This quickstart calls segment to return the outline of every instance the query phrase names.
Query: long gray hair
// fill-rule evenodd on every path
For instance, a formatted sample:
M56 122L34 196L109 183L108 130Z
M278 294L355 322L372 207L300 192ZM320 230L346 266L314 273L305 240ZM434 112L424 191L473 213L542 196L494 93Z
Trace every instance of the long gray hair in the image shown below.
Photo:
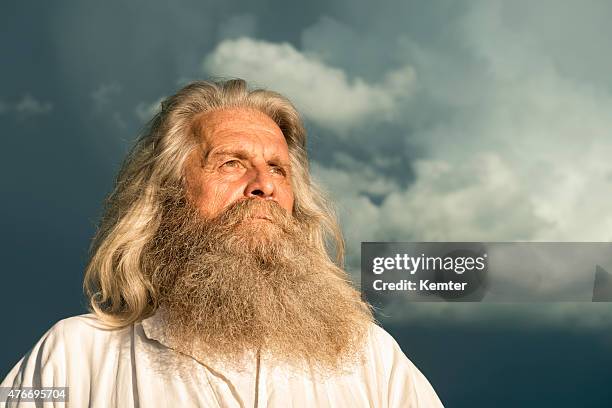
M189 84L162 102L162 109L153 118L126 158L117 177L114 190L105 201L104 212L90 249L90 258L85 272L84 287L91 311L112 327L123 327L152 315L157 307L156 292L143 270L142 261L143 251L159 226L163 207L161 192L168 186L184 186L184 166L186 159L200 141L193 128L194 118L201 113L227 108L252 108L267 114L281 129L288 145L292 171L292 186L295 198L293 211L294 216L311 220L308 235L312 244L324 253L335 253L336 263L341 267L344 254L344 245L341 232L330 204L310 178L306 148L306 133L300 116L289 100L278 93L261 89L249 90L244 80L234 79L220 82L198 81Z

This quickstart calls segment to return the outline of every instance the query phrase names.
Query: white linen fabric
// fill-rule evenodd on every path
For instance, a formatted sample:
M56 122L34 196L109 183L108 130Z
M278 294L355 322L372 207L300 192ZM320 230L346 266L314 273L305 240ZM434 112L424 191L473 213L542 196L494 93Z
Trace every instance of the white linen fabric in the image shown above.
M312 372L299 374L278 364L273 364L263 355L258 359L255 354L240 370L213 364L175 350L165 336L159 312L149 318L121 329L108 329L93 313L67 318L56 323L14 367L0 385L4 387L69 387L69 401L65 403L8 403L0 402L0 406L89 407L285 407L374 407L431 408L442 407L440 400L427 380L404 354L394 339L382 328L373 324L370 329L363 362L346 374L323 378Z

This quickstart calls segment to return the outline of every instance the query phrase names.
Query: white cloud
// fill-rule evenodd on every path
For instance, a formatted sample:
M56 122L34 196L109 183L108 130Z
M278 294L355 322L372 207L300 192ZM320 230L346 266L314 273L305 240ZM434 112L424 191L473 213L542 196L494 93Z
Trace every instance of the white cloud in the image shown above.
M6 114L13 113L17 118L22 119L34 116L49 114L53 109L53 104L48 101L43 101L39 100L28 93L25 93L21 98L13 102L4 100L0 100L0 114Z
M35 98L29 94L25 94L20 100L15 103L14 108L15 112L21 117L25 117L41 115L47 114L52 111L53 106L51 102L41 101Z
M93 102L95 111L98 111L109 108L113 101L122 91L122 87L116 82L102 84L90 93L90 96Z
M136 106L135 111L136 116L138 117L140 121L144 122L148 121L152 119L154 115L161 111L161 103L164 99L162 96L153 102L141 102Z
M203 65L206 72L225 77L242 77L258 85L279 91L289 97L307 117L322 126L341 132L345 132L363 121L378 118L389 120L396 114L396 101L399 97L409 94L414 77L413 69L407 66L387 72L382 83L369 83L358 77L351 79L344 70L326 65L317 56L301 52L288 43L275 43L247 38L241 38L234 40L226 40L220 43L213 52L206 57Z
M465 162L454 162L439 160L419 160L415 163L416 181L407 188L402 189L389 178L378 174L368 173L367 167L361 172L328 169L320 166L314 167L314 173L334 195L334 199L339 203L348 244L350 256L347 263L355 270L359 262L360 241L480 241L531 240L550 225L536 214L536 207L521 180L501 157L494 153L482 153ZM363 193L384 194L384 201L379 205L374 205Z
M591 79L580 76L589 69L587 57L575 72L570 70L577 62L570 57L574 51L584 53L583 49L565 49L567 35L554 33L565 29L547 23L545 33L538 25L547 8L521 3L483 2L473 2L465 15L457 15L448 25L461 52L409 37L404 33L378 33L371 28L381 21L369 25L370 43L397 44L397 58L408 62L415 70L414 92L396 101L398 114L392 118L398 128L405 127L407 140L423 148L424 156L406 165L414 168L416 179L408 187L400 187L394 175L375 171L367 178L350 166L334 167L328 163L319 163L315 170L320 180L332 191L340 207L349 251L348 263L356 277L361 241L453 241L608 241L612 240L612 97L611 88L594 86ZM534 324L566 325L579 319L584 326L609 325L612 320L607 306L565 304L554 305L520 305L506 308L477 305L438 304L403 305L396 311L398 318L409 320L455 320L464 322L531 319ZM326 23L328 37L337 29L346 48L358 47L363 39L339 25ZM382 159L375 146L387 137L395 140L396 135L383 134L369 140L376 155L360 159L365 164ZM574 284L571 276L558 276L549 290L562 290L561 286ZM384 196L381 204L375 204L366 196L376 190ZM587 38L583 38L573 48L587 46L599 37ZM511 17L528 14L527 9L541 14L517 21ZM565 7L564 14L570 27L572 12ZM326 55L323 42L317 41L318 52ZM560 65L560 49L567 54ZM588 32L603 34L590 28ZM406 148L398 142L398 150ZM383 186L375 189L367 184Z
M93 112L99 119L121 131L128 129L128 121L124 118L123 109L125 101L121 97L124 88L116 81L106 83L102 83L90 93L89 96L92 102Z
M376 238L434 240L579 240L606 241L612 239L612 210L608 208L612 199L612 120L612 94L561 75L547 59L544 50L533 49L527 41L517 41L495 14L500 11L489 2L481 4L463 20L463 41L482 61L482 84L469 89L470 95L462 99L456 87L465 82L472 84L473 71L461 71L450 56L433 49L417 49L412 55L417 60L419 97L429 95L436 101L427 115L439 119L425 125L403 122L416 127L407 137L424 147L427 156L412 163L416 171L416 181L407 188L389 191L381 207ZM358 188L350 183L358 179L351 170L342 175L342 168L323 173L323 181L332 185L334 191L344 191L346 195L339 197L345 207L361 207ZM364 225L363 231L372 234L373 227ZM380 157L370 157L363 162L372 163ZM379 174L377 178L389 181L389 176ZM342 178L346 184L343 188L337 184ZM413 113L406 111L409 120Z

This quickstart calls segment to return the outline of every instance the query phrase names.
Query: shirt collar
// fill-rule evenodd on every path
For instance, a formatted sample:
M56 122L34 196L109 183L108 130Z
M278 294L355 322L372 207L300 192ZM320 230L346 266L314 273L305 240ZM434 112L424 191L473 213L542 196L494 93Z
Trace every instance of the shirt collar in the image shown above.
M157 341L163 345L167 347L172 348L169 343L169 342L165 333L163 321L163 310L160 308L158 308L153 315L145 319L141 322L145 336L150 339Z
M153 315L141 321L144 333L147 338L158 342L168 348L186 355L192 358L200 363L210 368L216 368L222 371L229 371L237 368L235 367L229 367L222 363L212 360L198 352L193 348L188 350L178 349L172 341L171 337L167 335L166 326L164 322L165 310L160 306ZM257 351L249 351L245 360L243 369L252 369L257 355ZM237 370L242 372L242 369Z

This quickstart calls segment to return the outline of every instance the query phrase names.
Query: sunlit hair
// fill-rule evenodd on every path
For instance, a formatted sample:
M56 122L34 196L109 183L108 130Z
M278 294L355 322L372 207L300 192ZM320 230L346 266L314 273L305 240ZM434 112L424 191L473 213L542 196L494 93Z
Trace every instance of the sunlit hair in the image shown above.
M115 327L123 327L152 315L158 306L155 290L143 268L143 251L160 224L163 206L163 192L172 186L185 186L184 167L187 157L202 140L195 130L194 119L203 113L228 108L251 108L263 112L276 122L286 138L291 164L292 186L295 197L293 215L310 221L308 235L313 245L325 252L335 254L336 263L341 266L344 253L344 245L341 233L331 206L310 178L306 147L306 133L300 116L289 100L276 92L261 89L249 90L244 80L234 79L220 82L198 81L191 83L163 101L161 111L155 115L126 158L117 177L114 190L105 201L104 213L90 249L90 258L85 272L84 287L91 311L108 324Z

